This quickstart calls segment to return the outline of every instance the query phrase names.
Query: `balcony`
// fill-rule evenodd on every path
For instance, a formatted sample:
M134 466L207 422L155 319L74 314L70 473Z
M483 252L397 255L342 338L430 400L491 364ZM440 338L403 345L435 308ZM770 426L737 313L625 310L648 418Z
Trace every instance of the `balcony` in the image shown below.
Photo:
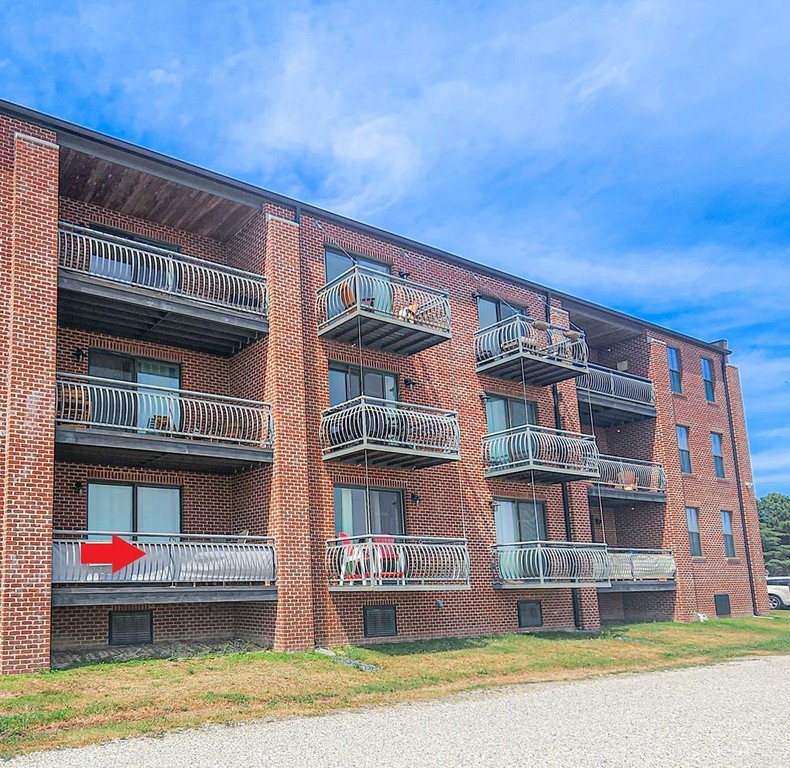
M606 427L644 420L656 417L655 394L653 383L649 379L590 364L589 372L577 379L576 384L581 422L589 425L593 419L596 426Z
M499 544L492 547L492 569L495 587L516 589L539 588L572 588L588 586L609 586L609 560L605 544L563 542L559 541L531 541L508 544Z
M594 436L533 425L526 425L499 432L487 434L483 439L483 457L486 477L533 481L537 483L558 483L578 479L598 479L598 453Z
M350 463L410 469L417 469L458 460L460 456L460 438L457 412L411 404L362 396L325 410L322 414L320 437L324 460L332 460Z
M125 337L163 343L229 356L268 331L266 281L262 276L84 228L61 223L59 228L58 255L59 262L58 297L59 321L64 325Z
M115 534L134 542L135 546L145 551L145 556L114 573L109 565L81 565L80 542L108 538L110 533L85 531L55 531L53 539L53 605L120 605L144 603L167 603L249 601L276 600L276 562L274 541L271 537L178 535L154 533Z
M317 296L318 336L403 355L412 355L451 338L451 319L449 298L447 293L359 265L355 265L320 289Z
M371 536L343 537L327 541L326 560L330 591L345 592L359 590L414 591L425 590L454 590L470 588L470 561L466 539L425 537L375 535Z
M599 477L588 490L589 498L605 500L608 506L631 505L637 502L662 503L666 502L666 475L661 464L657 463L611 456L601 455L599 459Z
M602 588L598 591L606 592L651 591L675 590L676 564L671 550L657 549L610 549L609 554L611 586Z
M514 315L475 333L475 354L478 373L527 383L536 386L546 386L581 375L587 371L588 348L583 333L519 315Z
M60 373L56 385L56 458L61 460L138 467L230 473L272 460L272 429L271 406L261 402L125 382L109 379Z

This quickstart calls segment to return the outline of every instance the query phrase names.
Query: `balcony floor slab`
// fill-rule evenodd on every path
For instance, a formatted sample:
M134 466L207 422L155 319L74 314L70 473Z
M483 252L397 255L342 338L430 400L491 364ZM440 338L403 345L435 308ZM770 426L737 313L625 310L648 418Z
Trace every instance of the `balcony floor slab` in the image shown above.
M603 593L646 592L663 591L676 591L676 583L674 579L670 580L645 580L627 581L612 581L610 586L604 587L598 587L598 592Z
M272 461L272 451L255 447L207 440L160 436L91 428L57 426L55 432L55 460L107 465L229 474Z
M405 469L420 469L460 460L459 454L434 453L427 451L398 446L372 446L358 445L327 452L323 457L325 461L335 461L357 465L363 465L367 462L368 466Z
M596 427L609 427L638 422L656 417L656 409L654 405L634 402L583 389L577 389L577 396L579 404L579 414L582 424L591 425L590 410Z
M155 290L105 279L87 274L60 269L58 281L58 319L62 325L129 338L162 343L229 357L268 331L268 321L262 316L187 298L163 294Z
M277 591L275 586L261 585L222 585L218 586L164 585L122 585L115 584L98 587L86 586L52 586L52 606L113 605L216 602L256 602L277 600Z
M520 482L534 482L540 484L554 484L577 480L595 480L595 475L579 471L554 468L538 467L538 468L487 469L485 475L487 479L499 479L512 480Z
M575 363L551 360L523 353L517 353L508 357L478 361L476 368L479 374L521 382L537 386L546 386L579 376L587 372L586 366Z
M589 500L596 503L600 500L605 506L620 507L620 506L627 507L637 503L647 503L666 504L666 494L663 492L641 491L631 491L599 485L594 485L588 489L588 494Z
M355 309L334 317L318 331L318 335L322 338L358 345L361 339L362 346L401 355L415 354L450 339L451 333L422 326L382 315L375 312Z

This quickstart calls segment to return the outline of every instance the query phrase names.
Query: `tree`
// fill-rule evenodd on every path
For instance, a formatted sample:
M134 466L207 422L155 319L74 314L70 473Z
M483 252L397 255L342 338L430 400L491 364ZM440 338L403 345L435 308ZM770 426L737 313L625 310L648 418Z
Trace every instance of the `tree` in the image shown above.
M790 576L790 496L778 493L770 493L757 501L761 527L761 535L765 558L766 569L771 576L785 575Z

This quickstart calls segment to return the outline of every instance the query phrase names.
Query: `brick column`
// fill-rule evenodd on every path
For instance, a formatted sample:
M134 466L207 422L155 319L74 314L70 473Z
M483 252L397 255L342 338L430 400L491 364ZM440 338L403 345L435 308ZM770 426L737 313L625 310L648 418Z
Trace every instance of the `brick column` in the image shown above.
M51 555L54 458L54 419L57 286L58 147L49 141L17 131L0 131L2 160L12 159L11 187L4 190L0 223L10 222L3 264L7 312L5 328L5 413L4 498L2 524L2 555L0 562L0 671L7 674L30 672L50 667Z
M274 647L283 650L302 650L314 647L314 619L311 583L311 515L309 494L305 378L305 356L302 289L298 224L267 213L265 270L269 288L269 336L266 365L266 393L273 407L274 435L274 459L272 469L269 518L271 532L276 536L278 563L278 591L277 614L274 636Z
M667 479L666 499L662 546L672 549L677 566L675 613L675 619L687 621L697 613L698 609L686 518L686 505L684 479L680 467L676 433L676 420L667 357L666 344L660 340L648 338L649 352L648 377L654 382L656 401L656 426L654 434L653 459L663 464Z
M739 373L737 368L730 365L725 366L732 418L735 443L738 456L738 465L751 564L758 610L759 614L770 612L765 577L765 563L761 540L759 518L757 508L752 474L748 439Z

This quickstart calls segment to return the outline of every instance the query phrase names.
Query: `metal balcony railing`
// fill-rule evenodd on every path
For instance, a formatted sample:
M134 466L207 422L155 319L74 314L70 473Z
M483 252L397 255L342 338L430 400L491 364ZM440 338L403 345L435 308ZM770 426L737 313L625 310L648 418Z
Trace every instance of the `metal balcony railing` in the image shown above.
M606 544L578 543L558 541L531 541L496 545L492 547L492 569L495 583L502 586L517 585L559 587L608 584L610 568Z
M501 360L522 355L578 367L582 371L587 370L588 349L583 333L520 315L514 315L476 332L474 339L476 361L479 367Z
M451 317L449 297L447 292L435 289L360 265L356 265L323 286L318 292L316 306L320 333L325 327L338 319L355 312L411 324L417 327L442 333L450 333Z
M597 477L599 456L594 436L535 425L524 425L500 432L487 434L483 439L483 459L488 476L516 471L554 471L576 474L592 478Z
M453 411L363 396L354 399L325 410L322 414L320 438L324 456L355 446L368 446L378 448L396 448L445 455L451 458L459 456L460 434L457 412Z
M596 485L603 486L624 491L662 493L666 492L666 475L662 465L655 462L643 461L605 455L599 455L599 470L600 478L595 481Z
M588 372L576 379L577 390L582 390L616 399L622 401L648 406L655 406L655 392L652 380L599 366L590 363Z
M674 580L676 573L676 564L671 550L661 549L633 549L609 548L610 576L611 581L654 581Z
M87 376L59 373L56 384L56 421L57 425L86 428L108 428L132 433L181 438L204 439L224 443L271 449L273 440L271 406L261 402Z
M122 238L98 232L87 228L61 223L58 232L58 259L61 268L90 275L110 281L148 289L173 296L262 316L267 315L267 284L263 276Z
M80 543L87 540L108 540L112 534L107 532L59 530L53 534L52 584L82 584L92 586L104 584L233 584L244 583L274 585L276 581L275 543L272 537L248 536L220 536L148 533L115 533L145 551L145 556L114 573L109 565L81 565Z
M326 561L330 587L340 588L425 589L448 589L469 587L470 583L470 560L466 539L404 536L381 535L343 537L327 540Z

